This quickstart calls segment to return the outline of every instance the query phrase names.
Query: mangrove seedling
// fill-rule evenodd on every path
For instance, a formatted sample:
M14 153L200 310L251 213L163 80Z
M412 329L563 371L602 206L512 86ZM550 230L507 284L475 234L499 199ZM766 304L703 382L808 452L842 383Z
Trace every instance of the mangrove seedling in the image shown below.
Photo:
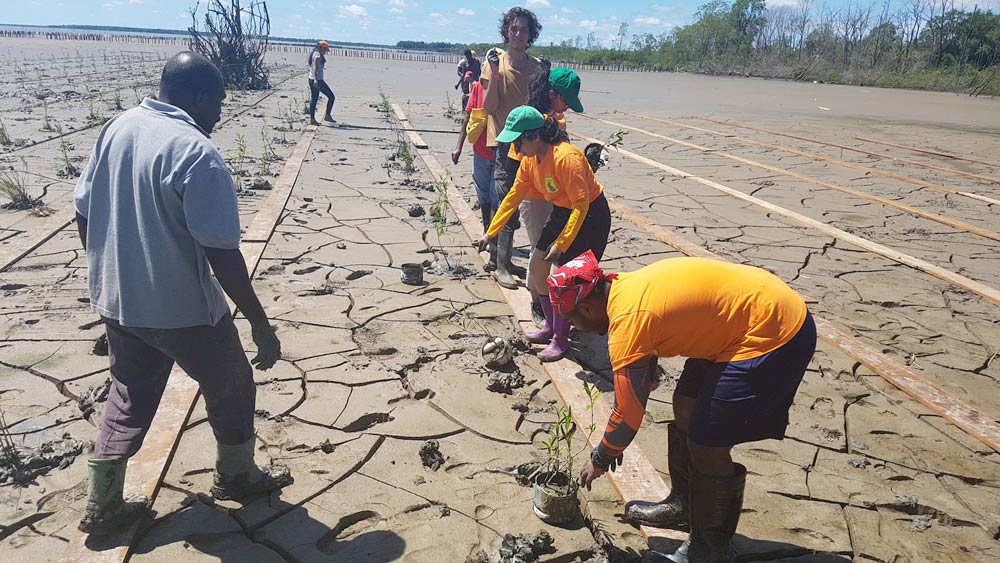
M234 176L241 177L246 174L244 167L247 157L247 147L244 134L239 134L236 138L236 146L235 150L236 154L236 164L233 172Z
M42 202L29 196L27 180L28 172L27 161L22 158L22 170L9 170L0 172L0 194L8 201L1 206L5 209L16 210L21 210L30 209L38 205Z
M120 111L124 109L123 107L120 89L116 87L113 95L113 99L114 109Z
M452 267L448 258L448 254L444 247L441 239L447 232L448 228L447 219L448 197L448 185L447 178L442 177L436 184L437 193L437 197L431 208L430 216L433 224L434 224L438 242L438 246L442 254L449 269Z

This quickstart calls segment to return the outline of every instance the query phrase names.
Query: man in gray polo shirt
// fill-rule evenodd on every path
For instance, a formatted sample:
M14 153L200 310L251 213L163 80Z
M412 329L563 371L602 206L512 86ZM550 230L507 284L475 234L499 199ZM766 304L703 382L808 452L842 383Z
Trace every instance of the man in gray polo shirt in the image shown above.
M90 486L88 505L79 529L91 533L109 533L137 516L146 507L144 502L125 502L122 495L127 459L138 451L151 424L174 362L198 382L218 447L213 496L226 500L272 490L292 482L286 467L254 465L254 415L256 386L223 292L230 297L250 323L258 353L252 361L261 371L271 368L280 357L280 344L255 293L239 248L240 227L235 190L226 163L208 137L220 117L225 91L222 75L208 59L191 52L181 52L165 63L157 100L149 98L105 125L74 194L80 236L87 254L92 308L101 315L106 325L110 356L112 387L93 458L89 460Z

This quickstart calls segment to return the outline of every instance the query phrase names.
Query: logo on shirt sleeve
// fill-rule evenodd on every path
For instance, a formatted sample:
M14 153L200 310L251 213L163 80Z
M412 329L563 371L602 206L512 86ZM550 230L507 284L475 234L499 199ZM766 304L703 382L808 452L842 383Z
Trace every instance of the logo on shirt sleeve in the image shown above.
M557 185L552 177L545 177L545 187L547 192L553 194L559 192Z

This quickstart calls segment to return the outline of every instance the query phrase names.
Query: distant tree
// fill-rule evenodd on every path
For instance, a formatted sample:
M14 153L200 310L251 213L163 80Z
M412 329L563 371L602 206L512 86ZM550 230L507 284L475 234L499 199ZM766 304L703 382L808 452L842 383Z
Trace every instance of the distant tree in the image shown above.
M264 61L269 40L270 24L266 2L262 0L252 0L246 3L239 0L229 0L228 5L222 0L208 0L200 27L199 18L200 0L191 11L192 24L188 31L191 36L190 48L210 59L219 69L224 77L227 88L259 90L269 88L269 72Z

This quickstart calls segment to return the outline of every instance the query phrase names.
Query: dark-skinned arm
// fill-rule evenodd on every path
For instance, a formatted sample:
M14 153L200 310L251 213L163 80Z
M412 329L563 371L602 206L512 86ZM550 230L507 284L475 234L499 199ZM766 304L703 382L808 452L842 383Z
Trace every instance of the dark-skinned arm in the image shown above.
M638 431L645 414L647 402L653 386L656 361L653 356L646 356L614 372L615 403L601 443L595 450L591 458L595 466L606 470L613 460L620 458L626 448L630 445Z
M221 287L251 324L253 340L258 347L257 356L251 361L259 370L265 370L273 366L281 354L279 341L268 321L266 314L252 287L244 257L239 249L222 249L205 247L205 254Z

